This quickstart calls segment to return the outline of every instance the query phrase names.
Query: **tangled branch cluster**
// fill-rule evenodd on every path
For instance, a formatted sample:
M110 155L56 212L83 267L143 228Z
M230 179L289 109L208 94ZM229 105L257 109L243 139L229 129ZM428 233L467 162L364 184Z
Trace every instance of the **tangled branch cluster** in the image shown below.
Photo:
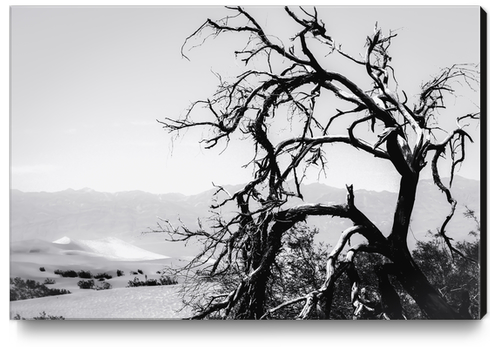
M205 127L213 131L204 141L205 148L211 148L222 142L230 141L231 135L237 132L254 141L255 155L248 164L254 167L254 176L240 191L229 193L219 186L217 192L226 192L227 197L212 206L217 211L210 231L200 225L197 231L183 226L162 225L160 229L169 233L174 241L185 241L195 237L202 240L203 250L186 268L199 278L200 291L193 287L191 293L200 292L198 311L194 318L202 318L221 312L224 317L265 319L270 313L299 302L305 303L297 318L306 319L316 310L324 311L335 282L349 267L357 251L374 252L384 255L388 261L404 261L399 254L405 252L407 232L419 175L432 155L430 166L435 184L444 192L451 210L439 230L450 249L458 254L446 233L447 225L454 213L456 202L447 186L440 179L438 164L445 154L451 161L451 183L456 167L465 160L466 141L473 142L463 125L479 117L479 112L459 116L455 130L446 131L443 141L437 141L438 134L444 131L435 125L437 110L445 107L444 98L454 92L453 83L465 83L472 87L478 84L478 70L468 65L454 65L424 84L416 102L411 107L406 93L401 91L394 76L389 49L395 33L384 34L376 25L373 34L367 37L364 55L357 59L344 51L328 33L316 10L308 11L302 8L295 12L286 6L285 11L298 28L288 47L268 34L249 12L241 7L228 7L232 15L217 21L209 19L185 41L183 50L195 37L215 36L229 33L249 36L247 47L235 53L243 63L246 70L231 82L220 80L217 91L211 98L195 102L183 118L160 121L164 128L175 133L193 127ZM324 149L326 144L344 144L355 148L369 156L390 162L401 176L399 198L390 235L386 237L354 204L354 190L352 186L347 187L347 202L339 205L303 204L286 208L285 204L293 197L304 198L300 187L309 167L325 168L326 160ZM270 275L270 268L281 249L281 239L289 229L310 216L328 216L349 219L353 225L341 233L338 243L329 255L324 282L320 289L266 310L265 286ZM329 68L325 59L319 59L310 47L321 44L331 55L338 54L348 63L363 67L371 83L369 91L361 89L360 84ZM272 133L273 124L281 119L285 109L290 123L299 131L283 134L279 142ZM321 96L331 94L348 108L335 108L331 114L317 110L317 102ZM219 214L219 208L234 202L239 213L227 220ZM198 106L203 106L209 111L207 120L195 121L192 116ZM350 122L344 134L331 134L333 126L342 119ZM362 234L366 242L345 249L354 234ZM267 68L258 70L249 67L255 61L265 61ZM361 124L368 124L367 131L358 131ZM340 261L342 251L346 256Z

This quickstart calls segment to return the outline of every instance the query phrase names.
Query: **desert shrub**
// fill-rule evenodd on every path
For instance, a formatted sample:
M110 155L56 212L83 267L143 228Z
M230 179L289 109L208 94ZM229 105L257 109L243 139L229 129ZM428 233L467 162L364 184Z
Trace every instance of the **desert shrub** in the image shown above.
M130 280L127 287L133 287L148 286L169 285L176 284L178 283L175 279L168 276L162 276L159 280L153 279L147 279L144 281L139 280L136 276L133 281Z
M49 290L49 295L52 296L58 295L71 294L71 292L67 290L63 289L52 288L48 288Z
M97 290L107 290L112 288L112 285L110 283L106 282L105 282L100 286L98 285L94 288Z
M35 320L64 320L66 319L62 316L59 316L47 315L45 311L44 311L40 313L40 316L34 317L32 318Z
M64 272L62 276L65 277L67 277L74 278L78 276L77 272L73 270L68 270Z
M178 283L176 279L169 276L161 276L161 278L159 280L160 284L163 285L173 285Z
M57 269L57 270L54 271L54 273L59 275L63 277L68 277L73 278L78 276L77 272L73 270L67 270L65 271Z
M55 284L56 282L55 280L50 278L46 278L44 281L45 286L47 284Z
M148 286L155 286L159 285L159 284L156 279L152 279L148 280L145 280L145 285Z
M93 277L100 280L108 279L111 279L112 277L112 276L104 272L105 273L98 273L98 274Z
M138 287L143 285L142 283L144 282L140 281L136 276L133 281L129 280L128 282L128 286L126 287Z
M93 276L90 271L86 271L82 270L78 272L78 277L88 279L92 278Z
M77 283L80 289L85 289L104 290L111 289L112 287L111 283L105 282L100 285L96 284L93 279L89 279L91 280L82 280ZM99 279L102 280L104 280L104 278Z
M130 274L133 275L138 275L138 272L132 271L130 271Z
M124 276L124 271L118 269L117 272L117 276L119 277Z
M94 281L91 279L89 280L81 280L76 284L78 285L80 289L93 289L95 285Z
M50 296L69 294L72 292L64 289L49 288L42 284L33 280L24 280L19 277L14 278L10 278L10 301L22 300Z
M137 270L139 274L143 274L143 271L140 269Z
M38 287L39 283L33 280L28 279L24 282L26 283L26 287L30 289L36 289Z
M45 268L44 267L40 267L39 269L41 272L45 272Z
M44 311L40 313L40 316L34 317L31 319L36 320L64 320L66 319L62 316L57 316L47 315L45 311ZM13 320L25 320L27 319L23 317L19 315L21 314L16 314L13 318Z

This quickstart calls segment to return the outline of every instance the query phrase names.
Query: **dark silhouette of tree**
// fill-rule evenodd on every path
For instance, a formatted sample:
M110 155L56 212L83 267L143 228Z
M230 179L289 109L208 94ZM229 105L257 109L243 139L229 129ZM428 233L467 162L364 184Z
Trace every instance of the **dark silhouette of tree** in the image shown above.
M403 313L403 309L400 298L397 292L391 283L388 276L390 265L394 264L388 264L384 266L376 266L376 269L375 269L379 284L378 286L380 293L381 301L381 310L388 320L394 319L405 319ZM395 271L396 273L396 269L390 269Z
M468 233L476 239L474 240L468 240L456 243L456 247L464 256L459 256L453 257L446 244L439 234L433 234L429 241L421 242L417 242L417 246L413 252L413 257L430 282L453 308L458 311L463 319L472 319L480 316L480 236L480 223L473 210L467 209L464 215L475 222L476 228Z
M328 32L316 10L284 8L288 18L298 29L288 45L266 32L258 21L243 7L228 7L230 15L219 20L209 19L185 40L182 52L195 40L203 40L191 46L198 46L211 36L229 35L248 38L246 46L234 54L244 65L244 71L230 82L217 75L219 82L216 92L207 99L194 102L183 118L159 120L165 129L177 135L184 130L197 127L209 130L202 142L206 149L242 139L253 146L255 156L243 164L253 167L253 177L238 192L227 192L224 187L217 187L217 194L224 197L211 206L215 213L212 227L199 226L196 231L184 226L161 225L161 231L168 232L174 241L201 240L203 250L185 269L195 276L192 288L187 291L196 310L195 319L214 317L238 319L255 319L268 318L269 314L292 305L302 305L297 319L330 318L335 284L347 270L352 271L356 255L360 252L381 254L392 275L413 299L428 318L437 319L463 318L429 282L412 257L407 245L407 237L421 170L430 170L435 184L446 196L449 213L441 223L439 234L453 256L463 256L446 233L457 204L450 191L454 170L464 162L466 146L472 139L465 129L466 124L479 119L479 111L454 115L454 129L443 129L436 119L439 110L446 108L445 99L455 92L454 86L479 88L478 66L463 64L446 67L422 86L417 100L410 100L396 80L389 49L397 34L392 32L385 33L375 25L374 33L367 37L363 54L354 56L345 51ZM324 150L327 145L349 146L368 156L391 164L400 176L398 198L389 235L385 236L378 228L356 205L354 186L346 186L346 202L290 205L294 198L302 199L302 182L308 169L326 170L326 158ZM297 225L312 216L336 217L351 220L352 226L341 232L338 241L326 258L321 284L295 298L279 303L268 293L276 262L289 232ZM385 313L400 319L400 309L386 275L380 271L380 295ZM333 56L364 72L356 76L348 76L331 68L328 61ZM438 165L442 159L450 161L450 180L448 185L441 180ZM228 219L219 213L221 208L235 203L237 212ZM286 120L289 125L288 130L280 132L273 126ZM361 235L366 241L351 246L350 241L354 235ZM334 133L334 126L346 122L343 133ZM350 289L355 297L359 282L353 281ZM328 97L328 103L317 106L324 97ZM201 105L207 112L200 111Z

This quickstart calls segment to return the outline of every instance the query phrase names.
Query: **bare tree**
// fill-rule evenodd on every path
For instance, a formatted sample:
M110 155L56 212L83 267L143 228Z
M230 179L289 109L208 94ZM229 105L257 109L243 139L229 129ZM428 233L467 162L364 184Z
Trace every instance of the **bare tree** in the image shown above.
M400 304L384 270L389 266L389 272L415 301L426 316L433 319L462 318L430 284L413 259L407 245L407 237L421 170L431 170L434 183L446 195L449 213L438 230L452 253L462 255L453 245L446 231L457 204L450 189L455 168L464 162L467 143L473 140L465 130L465 125L479 119L479 111L455 116L455 129L441 129L436 116L439 110L445 108L445 99L455 92L454 85L466 86L475 90L479 85L478 66L464 64L450 66L422 85L418 100L410 101L396 80L388 48L398 34L392 32L386 33L376 26L372 35L368 36L363 54L355 57L345 51L327 32L315 9L309 10L284 8L288 17L299 29L287 46L274 36L266 33L258 21L242 7L228 7L230 15L219 20L209 19L185 41L182 55L192 40L227 34L249 37L246 46L234 54L243 63L244 71L231 82L221 79L215 94L208 99L196 101L182 118L159 120L165 129L176 134L188 128L201 127L209 129L209 136L202 141L207 149L236 139L235 133L253 143L255 156L246 165L253 165L253 178L237 192L229 193L222 187L217 187L217 192L228 194L212 206L216 212L212 227L195 230L182 226L161 225L161 230L167 231L176 242L199 238L203 244L203 250L189 265L187 270L199 269L192 273L199 279L190 292L197 311L193 319L217 316L236 319L266 319L270 312L301 303L298 320L314 317L328 318L334 284L347 270L352 271L353 260L358 252L376 253L384 257L386 263L378 269L385 316L401 317ZM302 204L286 207L293 197L303 198L302 185L306 170L314 168L325 169L326 158L323 149L328 144L350 146L375 159L391 163L400 176L398 198L390 234L385 236L371 220L356 207L354 187L347 185L345 202L336 204ZM268 300L267 285L285 234L310 216L322 216L349 219L353 225L341 233L338 242L328 255L321 287L272 308ZM329 68L328 59L332 56L343 59L346 63L363 69L357 81ZM451 161L450 182L445 185L440 177L438 164L443 159ZM271 130L276 122L287 117L291 129L278 135ZM228 219L219 214L220 207L236 203L237 213ZM337 99L330 110L317 108L317 103L324 96ZM338 122L349 122L343 133L335 134L331 130ZM352 281L353 304L359 305L357 292L359 283ZM357 234L363 236L364 242L350 246L351 237ZM200 105L208 110L206 116L193 117ZM370 88L362 88L367 80Z

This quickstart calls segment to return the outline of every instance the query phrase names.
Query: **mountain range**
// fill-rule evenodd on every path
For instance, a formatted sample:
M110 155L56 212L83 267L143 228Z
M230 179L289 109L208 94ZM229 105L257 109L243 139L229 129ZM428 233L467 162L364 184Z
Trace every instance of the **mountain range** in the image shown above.
M87 188L79 190L70 189L58 192L24 192L13 189L10 196L10 242L36 239L52 242L61 238L79 240L94 240L108 238L116 238L151 252L171 256L194 255L200 247L192 243L185 244L166 241L167 237L161 233L151 233L152 228L156 230L161 219L170 221L174 227L182 223L190 228L197 227L197 220L205 221L210 215L210 205L216 190L209 190L197 195L186 196L182 194L155 194L139 191L112 193L98 192ZM434 231L442 224L451 207L445 199L445 195L429 180L421 180L419 186L413 214L409 243L412 247L416 241L426 238L428 229ZM464 216L465 206L475 211L476 216L480 217L480 182L456 176L452 191L458 202L456 212L448 228L451 237L458 241L468 238L468 233L476 228L475 223ZM397 193L382 191L355 190L355 204L362 211L387 235L390 229L397 198ZM297 199L287 204L313 203L345 203L346 190L328 186L318 183L303 186L304 201ZM315 217L308 221L320 230L318 240L334 245L341 231L350 226L349 220ZM229 193L238 190L242 186L226 186ZM233 206L225 207L222 212L226 214L233 212Z

